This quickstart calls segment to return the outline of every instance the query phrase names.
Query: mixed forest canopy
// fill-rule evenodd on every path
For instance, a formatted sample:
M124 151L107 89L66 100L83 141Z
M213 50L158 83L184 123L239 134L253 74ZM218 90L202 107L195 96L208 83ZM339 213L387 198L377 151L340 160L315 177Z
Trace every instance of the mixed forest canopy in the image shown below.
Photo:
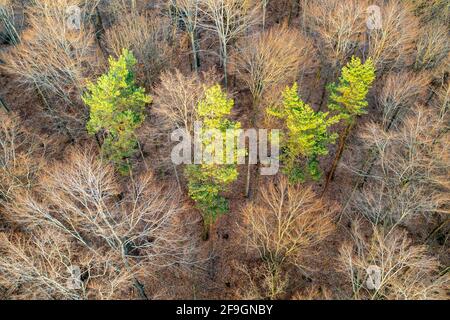
M450 85L450 3L444 0L0 0L0 299L270 299L274 300L371 299L393 300L448 299L449 286L450 144L449 119ZM187 164L174 161L174 131L201 141L182 157L193 160ZM252 138L280 168L274 175L262 175L267 160L253 152ZM215 161L197 161L193 154L199 150ZM280 136L261 143L262 135L276 130Z

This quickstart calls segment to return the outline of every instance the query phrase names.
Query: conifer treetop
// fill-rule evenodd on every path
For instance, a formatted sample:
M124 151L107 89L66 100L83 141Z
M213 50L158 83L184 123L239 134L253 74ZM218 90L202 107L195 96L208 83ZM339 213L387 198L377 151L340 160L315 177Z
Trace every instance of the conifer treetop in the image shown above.
M363 64L358 57L353 56L348 64L342 68L342 73L337 84L333 84L329 86L331 92L330 97L329 110L338 111L343 119L349 119L366 113L366 108L368 104L366 97L375 79L375 67L371 58L368 58Z

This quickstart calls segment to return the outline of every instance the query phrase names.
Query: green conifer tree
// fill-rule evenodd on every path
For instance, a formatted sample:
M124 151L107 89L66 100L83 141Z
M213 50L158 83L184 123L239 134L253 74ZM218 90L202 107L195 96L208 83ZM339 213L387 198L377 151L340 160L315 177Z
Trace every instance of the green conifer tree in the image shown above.
M136 151L137 144L137 140L135 136L135 130L141 125L145 118L144 111L145 105L152 102L151 96L145 94L145 89L137 86L135 82L135 76L132 70L136 63L136 59L130 51L124 49L121 56L116 60L110 57L109 62L109 71L98 79L96 83L88 83L87 87L87 91L82 98L86 105L88 105L90 110L90 118L87 124L88 133L92 135L98 133L102 132L104 136L102 147L103 154L118 167L119 171L124 174L128 173L129 167L127 159Z
M329 85L330 94L328 107L330 110L337 111L341 117L349 122L354 121L355 117L367 113L366 108L368 105L366 98L369 91L375 78L375 67L370 57L363 64L358 57L352 57L350 62L342 68L342 74L337 83Z
M289 177L290 181L295 183L304 181L306 177L305 173L315 180L321 179L321 172L318 165L319 156L328 155L328 145L334 143L337 135L329 132L330 125L331 126L339 121L339 117L329 117L329 112L315 112L309 105L304 103L298 96L298 86L295 82L291 88L287 87L283 93L283 104L278 108L269 108L267 112L271 115L281 119L285 122L287 132L283 134L282 139L284 170ZM302 164L306 161L306 170Z
M239 132L235 130L240 128L240 123L228 119L234 104L233 99L228 99L226 93L222 91L220 85L215 85L206 91L204 99L199 102L197 112L198 119L202 122L202 128L200 133L200 137L204 152L216 156L220 163L215 162L189 165L186 167L185 174L188 181L188 188L190 197L196 202L196 206L201 210L204 222L204 239L207 239L210 227L220 215L225 213L229 210L228 202L221 194L231 183L237 179L238 173L236 162L238 154L237 147L233 152L233 163L227 163L226 158L226 153L225 142L227 130L232 130L235 139ZM216 140L208 135L209 130L215 130L220 134L222 147L221 150L217 149Z
M357 117L367 112L368 103L366 99L369 91L375 78L375 67L373 62L369 57L363 64L358 57L352 57L350 62L342 68L341 76L337 83L329 86L330 93L329 102L329 109L337 112L337 116L346 121L346 126L343 133L341 134L337 153L328 176L324 191L325 192L334 176L338 164L341 158L345 147L346 141L356 121Z

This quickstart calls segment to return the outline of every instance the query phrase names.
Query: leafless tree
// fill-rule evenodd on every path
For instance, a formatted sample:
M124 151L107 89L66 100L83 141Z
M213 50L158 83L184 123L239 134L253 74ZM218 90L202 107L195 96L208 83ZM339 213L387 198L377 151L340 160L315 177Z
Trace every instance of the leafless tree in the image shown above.
M334 227L331 217L333 209L327 207L324 201L318 198L311 189L297 186L291 186L285 177L281 177L277 182L270 184L260 190L259 198L245 207L243 211L245 226L243 230L244 234L248 234L248 247L257 251L261 257L273 264L278 265L291 262L301 267L301 260L307 256L310 248L319 243L333 231Z
M405 232L396 230L387 234L380 228L374 227L372 237L366 239L357 223L353 228L353 242L344 244L340 250L340 271L345 273L352 286L353 299L383 299L396 300L445 299L448 288L448 278L439 275L440 264L437 259L431 256L428 252L426 246L413 245L411 240ZM379 273L373 275L372 270Z
M170 131L176 128L183 128L187 130L189 134L193 134L193 126L197 116L196 110L198 102L202 99L206 89L218 81L218 77L214 71L204 72L198 75L196 74L184 75L178 70L171 72L169 71L162 74L159 85L154 90L154 107L153 111L158 115L163 122L167 122L167 126Z
M86 81L93 78L99 73L102 62L97 55L97 47L95 43L95 35L90 26L82 21L79 30L72 30L67 23L69 17L66 10L73 0L60 0L56 1L38 0L26 9L27 21L29 28L22 33L20 44L5 51L0 55L0 59L4 61L0 68L6 72L14 76L14 81L27 91L36 94L41 101L41 105L44 109L42 113L48 119L52 130L62 133L74 141L76 137L84 133L84 128L87 117L87 110L80 98Z
M181 227L177 217L183 212L174 190L172 194L162 184L156 184L152 175L148 174L133 180L122 199L117 198L120 194L113 168L87 151L76 150L68 154L66 162L54 164L41 179L41 184L39 198L32 193L19 194L11 208L12 214L11 220L32 227L47 224L68 233L85 245L90 247L97 243L102 243L122 253L124 257L133 255L130 250L139 251L151 263L159 266L188 263L184 258L185 250L180 247L184 243L180 233L176 229Z
M110 299L123 298L131 286L132 278L128 272L119 272L110 259L107 253L96 255L90 252L76 247L68 237L54 230L38 230L31 234L0 234L0 285L6 288L8 298L17 299Z
M242 43L238 47L236 71L239 77L251 91L253 98L253 107L251 120L253 128L257 125L259 113L259 109L263 109L266 106L260 106L263 95L268 91L273 92L283 85L294 82L299 74L303 74L313 69L314 63L313 59L315 51L311 41L299 32L282 25L281 27L274 27L261 34L242 39ZM246 196L249 197L250 187L251 164L249 160L247 173ZM269 101L272 99L263 99Z
M298 292L291 298L294 300L332 300L333 296L333 295L329 288L315 285L313 285L303 290Z
M206 30L216 33L220 46L220 56L224 71L224 78L225 86L227 86L228 60L229 56L228 51L229 46L241 36L252 26L258 23L260 18L260 6L259 2L243 0L200 0L200 5L199 9L203 16L200 26Z
M424 28L421 28L416 45L417 53L414 67L419 70L428 69L433 69L441 65L445 60L447 58L450 51L450 45L448 39L448 31L447 27L439 23L427 24Z
M391 0L381 5L381 27L368 30L368 45L367 56L371 57L377 70L378 75L395 67L399 68L413 64L414 46L414 42L417 38L418 22L408 5L402 2Z
M123 48L126 48L132 51L138 61L138 68L136 68L139 79L149 85L153 83L158 79L160 72L169 66L173 60L174 56L174 50L169 44L168 40L169 36L168 21L162 17L154 15L146 15L133 12L120 17L119 21L105 32L105 41L106 45L113 56L117 57L121 55Z
M8 52L2 54L1 58L5 63L2 67L5 71L16 76L18 83L28 89L37 89L44 93L57 97L70 104L73 97L79 95L87 78L95 74L95 70L98 63L95 56L95 35L89 27L82 23L79 30L71 30L67 23L68 15L65 10L71 4L70 0L59 0L54 2L39 0L36 6L29 7L27 11L27 23L30 27L26 34L22 35L22 42Z
M245 279L246 284L244 288L239 288L235 291L240 300L241 299L246 300L279 299L283 298L286 294L287 289L289 285L289 279L288 274L279 268L267 263L254 267L250 267L244 264L236 265L236 269Z
M30 188L34 185L37 174L43 163L42 158L43 152L38 145L39 140L20 126L18 117L14 115L7 116L0 113L0 207L3 201L12 201L11 197L15 192Z
M436 0L432 1L424 0L412 0L408 2L410 2L412 6L415 13L420 17L423 22L440 21L447 25L450 25L450 10L448 4L446 0Z
M366 11L368 2L359 0L350 0L346 1L334 0L319 0L317 1L309 1L305 4L303 9L304 21L311 29L318 39L317 43L321 60L321 65L320 76L323 80L324 84L320 101L319 110L323 107L326 101L327 91L325 86L329 83L334 82L340 69L348 61L351 56L356 54L360 48L363 41L363 33L366 28L365 24L367 15Z
M267 90L271 90L275 87L279 85L294 81L298 75L312 70L314 66L313 58L315 54L315 50L310 39L295 30L287 28L286 26L272 28L263 33L242 39L242 43L238 46L239 50L236 70L239 76L251 91L255 103L257 103Z
M180 176L171 159L171 151L175 143L169 140L173 130L182 129L192 137L194 130L194 122L197 118L197 104L202 98L207 88L218 82L220 78L214 70L184 75L177 69L173 71L166 71L161 75L160 82L154 89L154 103L151 111L152 115L149 121L143 127L139 135L145 143L146 152L151 152L153 160L151 166L160 172L168 173L169 174L174 173L179 183Z
M449 114L450 104L450 83L447 83L442 86L439 90L437 90L436 98L431 103L433 107L437 110L439 110L439 117L444 119L448 118Z
M305 15L314 31L320 36L321 48L321 55L331 63L333 67L338 68L342 65L354 54L361 44L361 38L362 34L365 30L366 12L367 6L364 1L352 0L348 1L332 0L318 0L307 4L304 9Z
M289 277L288 266L292 265L304 271L309 269L305 264L305 259L313 252L312 248L318 244L333 232L334 226L331 216L334 210L326 205L324 201L317 197L311 189L289 185L286 177L282 177L262 188L259 193L258 198L243 209L244 224L240 229L243 236L247 238L247 248L258 253L264 264L255 268L241 267L240 269L250 280L252 290L246 292L255 298L269 298L273 299L282 297L290 281Z
M198 39L199 14L199 10L200 0L171 0L169 5L173 6L176 10L177 18L182 22L190 41L193 59L193 69L197 73L200 66L199 48Z
M21 27L18 22L16 18L15 12L14 1L8 0L4 0L0 5L0 41L10 43L15 45L20 42L20 30L23 25L23 21Z
M400 73L389 73L382 82L383 86L377 96L377 102L383 111L383 123L384 127L387 131L406 114L413 109L415 104L420 101L423 100L431 80L427 73L421 73L404 72Z
M136 276L140 268L152 268L156 271L161 268L174 267L191 267L195 262L195 239L185 227L190 222L182 219L183 209L178 198L176 189L166 187L160 183L156 183L152 175L147 174L137 178L133 178L126 191L121 193L113 168L91 153L89 148L84 151L76 150L69 153L65 162L56 163L41 177L39 189L32 192L23 192L15 196L15 200L6 210L9 221L32 230L43 228L54 229L68 235L80 245L96 255L101 255L102 250L110 251L120 269ZM136 286L140 288L140 282L136 279Z
M446 181L449 173L449 137L446 122L448 118L442 117L435 111L418 107L404 121L403 125L396 131L386 132L380 125L370 124L361 135L366 145L375 148L378 157L363 189L358 192L354 200L355 211L360 213L376 224L382 224L391 229L400 224L408 223L411 219L423 215L430 218L433 214L448 214L448 200L449 185Z

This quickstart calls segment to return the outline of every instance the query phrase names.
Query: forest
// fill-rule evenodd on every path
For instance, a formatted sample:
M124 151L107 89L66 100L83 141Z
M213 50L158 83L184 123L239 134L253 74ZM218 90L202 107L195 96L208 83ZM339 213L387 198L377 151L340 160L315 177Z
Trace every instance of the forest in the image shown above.
M450 215L450 2L445 0L0 0L0 300L439 300L449 300L450 287L449 219Z

